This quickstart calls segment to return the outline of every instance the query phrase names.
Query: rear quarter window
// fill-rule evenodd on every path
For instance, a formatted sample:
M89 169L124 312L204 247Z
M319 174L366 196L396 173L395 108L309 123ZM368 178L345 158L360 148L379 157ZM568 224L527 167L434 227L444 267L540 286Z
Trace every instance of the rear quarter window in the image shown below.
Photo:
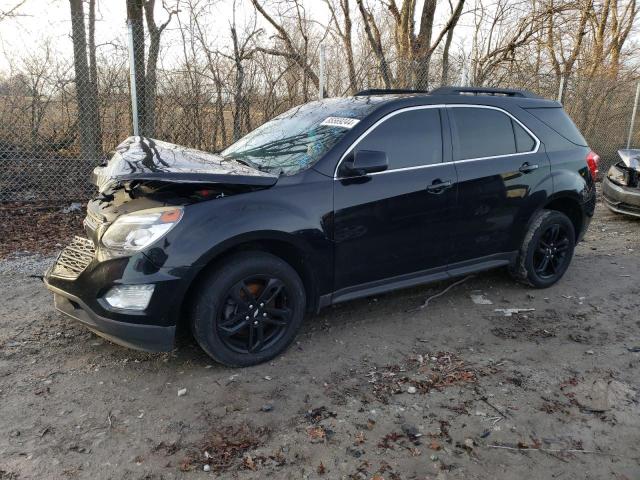
M577 145L583 146L587 146L587 143L583 136L570 118L561 107L551 107L549 108L531 108L526 110L567 140Z
M533 151L536 145L535 141L521 126L505 113L497 109L481 107L450 107L449 111L452 122L453 148L454 160L461 160L493 157Z

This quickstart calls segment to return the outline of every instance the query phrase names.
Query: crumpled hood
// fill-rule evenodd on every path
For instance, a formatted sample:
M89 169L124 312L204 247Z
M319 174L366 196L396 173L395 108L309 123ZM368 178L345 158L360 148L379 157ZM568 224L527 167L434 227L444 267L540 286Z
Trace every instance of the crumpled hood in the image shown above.
M617 151L624 164L629 168L640 172L640 149L624 149Z
M146 180L179 183L228 184L245 185L270 186L276 183L278 176L243 165L235 160L225 160L221 156L174 144L144 137L130 137L116 147L114 156L104 165L95 168L93 172L93 181L101 191L114 182L137 180Z

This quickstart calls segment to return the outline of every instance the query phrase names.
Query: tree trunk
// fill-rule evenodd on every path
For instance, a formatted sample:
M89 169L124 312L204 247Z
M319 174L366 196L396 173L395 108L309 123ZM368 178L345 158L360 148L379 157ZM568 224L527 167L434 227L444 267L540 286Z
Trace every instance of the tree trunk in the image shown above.
M453 33L453 29L450 29L447 35L444 46L443 51L442 66L441 85L447 85L449 82L449 71L450 67L449 60L450 47L452 42Z
M88 43L89 63L91 95L92 102L95 102L96 116L96 137L99 143L100 151L102 150L102 145L101 122L98 99L99 99L96 53L95 34L95 8L96 0L89 0Z
M244 83L244 70L237 34L235 27L231 27L231 32L234 50L234 61L236 70L235 79L234 104L233 123L233 142L237 141L242 136L243 116L245 112L244 103L245 102L243 93Z
M379 69L386 89L392 88L393 83L393 79L389 65L384 54L384 52L379 31L376 26L372 14L365 9L362 0L356 0L363 20L365 31L371 47L378 61Z
M91 74L87 57L87 43L84 19L83 0L70 0L70 7L72 26L72 36L74 56L74 64L76 93L78 108L78 121L80 135L81 153L83 158L97 163L101 155L100 122L96 94L96 90L92 85Z
M146 73L144 79L144 125L144 136L155 137L155 120L156 98L157 72L157 64L160 46L160 33L156 31L149 31L150 35L149 50L147 58Z
M147 28L149 35L149 48L146 65L144 95L144 115L145 135L151 137L155 136L156 127L155 123L157 87L157 64L159 59L161 35L164 30L170 22L172 17L175 12L171 12L167 21L159 26L155 23L154 14L155 0L147 0L144 4L144 13L146 20Z
M344 37L343 39L346 51L350 90L353 95L358 91L357 80L353 55L352 28L352 21L350 15L350 9L349 0L341 0L341 5L344 17Z

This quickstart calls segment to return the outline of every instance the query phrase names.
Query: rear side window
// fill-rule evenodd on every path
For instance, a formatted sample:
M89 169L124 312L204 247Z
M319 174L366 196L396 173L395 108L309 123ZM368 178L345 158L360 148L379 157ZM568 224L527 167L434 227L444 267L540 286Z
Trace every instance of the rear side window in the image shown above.
M535 148L535 140L516 122L509 116L498 110L486 108L462 107L450 108L452 121L453 151L455 160L460 160L489 157L529 152Z
M535 148L535 140L516 122L511 119L514 132L517 153L523 153L531 151Z
M583 136L570 118L561 107L553 107L551 108L535 108L527 109L527 111L551 128L564 138L575 144L583 146L587 146L587 143Z
M433 164L442 162L442 136L440 114L439 109L432 108L428 109L418 109L402 112L391 117L384 121L373 130L357 145L356 150L366 150L383 151L387 153L389 165L389 170Z

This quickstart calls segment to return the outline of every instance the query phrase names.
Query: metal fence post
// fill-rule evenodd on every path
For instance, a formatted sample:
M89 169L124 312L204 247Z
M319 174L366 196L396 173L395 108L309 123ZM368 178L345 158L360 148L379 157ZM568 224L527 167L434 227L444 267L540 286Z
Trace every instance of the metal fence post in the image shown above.
M325 71L326 55L326 48L325 44L321 44L319 51L319 74L318 97L320 101L324 98L326 89L326 75Z
M137 99L137 89L135 67L135 62L133 32L133 24L131 20L127 20L128 30L128 42L130 74L130 82L131 104L132 115L133 133L134 136L139 136L138 110Z
M631 145L635 123L639 100L640 100L640 80L637 85L635 97L634 104L632 112L631 121L628 136L626 148L629 149Z

